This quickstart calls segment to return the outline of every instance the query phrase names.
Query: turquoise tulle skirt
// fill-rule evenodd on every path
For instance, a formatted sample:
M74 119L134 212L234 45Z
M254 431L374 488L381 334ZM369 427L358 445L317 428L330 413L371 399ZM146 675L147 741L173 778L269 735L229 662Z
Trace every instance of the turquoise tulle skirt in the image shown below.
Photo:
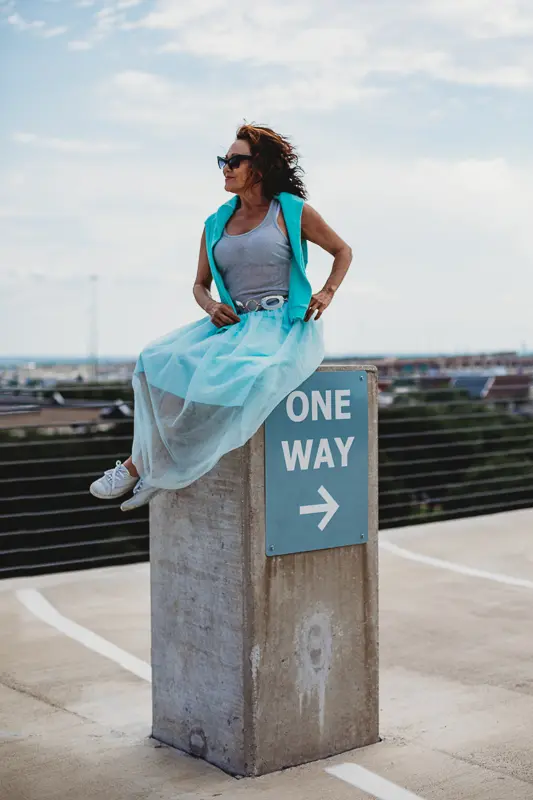
M287 303L281 309L244 313L240 322L219 330L207 318L183 327L159 339L144 349L138 359L133 377L134 400L134 424L133 462L142 476L151 484L159 488L173 490L185 487L209 471L224 454L246 443L280 402L315 371L324 358L322 321L290 322Z

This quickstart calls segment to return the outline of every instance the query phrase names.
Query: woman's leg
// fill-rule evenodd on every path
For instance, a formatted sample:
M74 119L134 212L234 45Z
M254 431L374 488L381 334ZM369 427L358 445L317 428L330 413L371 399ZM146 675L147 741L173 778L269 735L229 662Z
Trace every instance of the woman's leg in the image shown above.
M139 473L134 464L131 455L130 455L127 460L123 462L123 466L127 469L131 476L138 478L140 477Z

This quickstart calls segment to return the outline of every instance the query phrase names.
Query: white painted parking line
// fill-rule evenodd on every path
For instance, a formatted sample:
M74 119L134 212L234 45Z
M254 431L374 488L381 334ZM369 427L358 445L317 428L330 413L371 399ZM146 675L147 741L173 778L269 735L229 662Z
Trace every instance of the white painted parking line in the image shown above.
M97 653L115 662L125 669L151 683L151 668L150 664L123 650L97 634L62 615L55 608L40 592L34 589L26 589L16 591L16 597L25 607L39 619L69 637Z
M347 783L365 792L378 800L424 800L420 796L415 794L396 785L374 773L358 765L351 763L345 763L325 769L327 773L342 780Z
M379 543L380 548L405 559L468 576L487 580L512 586L529 589L533 589L533 581L497 573L493 573L453 562L448 561L418 553L402 548L390 542L382 542Z
M6 578L0 579L0 594L11 593L23 588L33 588L42 590L48 587L64 585L69 583L92 582L104 580L130 579L134 576L141 575L149 582L149 562L145 562L126 565L96 568L66 572L42 574L43 575Z

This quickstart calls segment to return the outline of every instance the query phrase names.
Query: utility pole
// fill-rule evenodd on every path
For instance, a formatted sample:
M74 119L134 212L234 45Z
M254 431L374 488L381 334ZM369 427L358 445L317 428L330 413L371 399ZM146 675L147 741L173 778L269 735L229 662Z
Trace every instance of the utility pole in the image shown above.
M92 380L97 382L98 370L98 275L93 274L89 276L91 290L90 295L90 342L89 351Z

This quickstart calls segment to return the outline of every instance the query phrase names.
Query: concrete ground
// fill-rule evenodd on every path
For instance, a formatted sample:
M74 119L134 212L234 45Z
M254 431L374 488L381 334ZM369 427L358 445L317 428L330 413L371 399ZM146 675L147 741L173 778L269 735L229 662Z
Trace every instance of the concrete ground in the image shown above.
M533 793L533 643L531 632L533 596L533 509L460 521L405 528L381 534L381 743L335 758L256 779L236 780L203 763L150 741L149 626L149 575L147 564L0 582L0 800L192 800L256 798L260 800L353 800L376 797L380 800L510 800L531 800ZM343 764L347 781L325 770Z

